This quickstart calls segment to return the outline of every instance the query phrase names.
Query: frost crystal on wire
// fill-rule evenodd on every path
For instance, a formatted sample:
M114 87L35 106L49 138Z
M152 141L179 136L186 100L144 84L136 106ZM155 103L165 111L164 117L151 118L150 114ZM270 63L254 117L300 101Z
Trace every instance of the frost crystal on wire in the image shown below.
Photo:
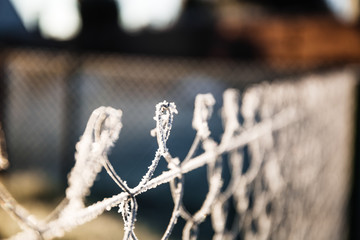
M274 150L274 138L280 146L289 147L288 140L293 144L304 143L294 138L293 131L279 130L293 124L299 129L305 111L314 111L314 102L326 101L329 93L335 94L350 89L351 85L337 82L324 90L324 86L310 82L298 83L301 101L294 96L295 87L270 87L266 85L250 89L240 98L240 93L233 89L227 90L223 96L222 120L224 125L224 133L219 143L211 138L208 123L212 113L215 100L211 94L201 94L196 97L193 121L192 125L196 131L196 135L187 155L182 161L176 157L172 157L166 145L172 126L174 116L177 112L175 104L164 101L156 105L155 115L156 127L151 134L157 137L158 147L147 171L136 187L131 188L117 174L106 155L117 139L122 127L121 120L122 112L109 107L101 107L95 110L90 117L84 133L76 147L76 163L68 178L69 185L64 201L43 221L37 221L18 203L0 182L0 204L10 216L16 220L22 231L10 239L45 240L60 237L67 231L96 218L105 211L117 207L124 220L124 240L132 240L137 239L134 231L138 207L136 197L142 193L165 183L169 183L173 200L173 211L162 239L167 240L179 218L184 219L183 239L198 239L200 225L209 217L214 231L213 240L228 239L268 239L272 237L275 230L284 219L282 215L287 213L279 211L285 203L298 212L305 209L291 203L285 201L281 194L287 194L284 189L300 186L306 182L296 182L292 185L285 181L284 174L291 166L297 170L296 174L304 174L297 167L298 162L288 161L285 169L279 159L285 160L289 155L282 149ZM192 215L183 202L185 174L204 166L207 170L208 191L202 206ZM84 201L96 177L103 166L119 187L119 193L86 207ZM157 164L163 157L168 163L168 170L163 172L158 176L153 177ZM309 155L320 153L315 151L304 153L295 148L291 150L301 156L293 159L302 163L308 159ZM329 186L331 190L338 185L333 177L332 171L338 170L334 164L330 177L322 174L322 182L333 181ZM1 135L0 168L5 166L7 162L5 150L3 146L4 139ZM228 163L230 175L229 181L222 180L224 162ZM229 205L234 205L235 215L233 220L229 221ZM305 147L319 149L319 145L312 140ZM322 170L323 165L310 161L308 166L312 168L322 166L318 170ZM307 186L322 186L306 177ZM322 124L321 120L317 122L312 118L308 119L308 124ZM196 155L197 147L203 147L203 153ZM250 164L245 168L245 157L250 158ZM324 114L336 115L327 108ZM313 214L321 214L319 205ZM239 124L238 115L242 116L243 124ZM285 103L278 104L279 99L287 99ZM311 177L317 177L316 172L312 172ZM332 130L334 121L329 121ZM316 204L321 196L316 195ZM242 100L240 109L238 100ZM310 210L306 215L312 216ZM277 130L280 134L272 134ZM318 138L313 133L312 138ZM301 193L295 196L301 198ZM297 103L292 105L291 100ZM307 98L310 92L311 98Z
M166 143L169 137L172 126L173 120L173 116L178 113L175 103L172 102L170 103L164 100L164 101L157 104L154 119L156 122L156 127L155 129L151 131L152 136L156 135L159 147L159 151L162 153L168 152L167 151Z

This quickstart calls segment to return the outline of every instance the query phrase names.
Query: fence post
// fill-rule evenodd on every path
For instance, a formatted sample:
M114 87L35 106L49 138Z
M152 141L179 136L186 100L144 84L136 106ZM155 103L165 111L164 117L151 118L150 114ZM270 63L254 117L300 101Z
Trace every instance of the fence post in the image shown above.
M69 54L67 63L70 63L67 67L67 72L64 78L63 84L64 84L63 106L62 143L61 142L62 150L62 156L60 166L60 173L63 177L62 182L67 182L67 175L74 163L75 145L78 139L73 130L78 128L78 122L77 122L79 110L79 104L77 95L78 83L78 72L82 62L82 58L80 54L74 53Z
M357 90L357 102L355 132L354 150L353 175L352 191L351 196L349 209L350 227L350 232L349 239L352 240L360 239L360 230L358 224L360 221L360 174L359 176L360 170L360 113L360 82L358 79ZM359 73L358 76L359 79Z
M7 87L5 81L5 63L6 55L4 50L3 50L0 45L0 121L4 128L4 119L5 107L6 93Z

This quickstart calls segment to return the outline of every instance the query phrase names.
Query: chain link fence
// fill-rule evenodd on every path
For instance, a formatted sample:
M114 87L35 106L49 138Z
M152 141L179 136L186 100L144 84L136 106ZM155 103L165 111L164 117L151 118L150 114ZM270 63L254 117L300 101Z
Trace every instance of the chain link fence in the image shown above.
M154 127L153 115L155 103L165 99L176 102L180 112L177 123L180 130L176 135L187 143L195 133L189 127L194 97L199 93L212 92L218 101L217 110L221 104L221 94L228 87L244 89L247 85L265 80L269 81L281 76L294 74L295 70L287 67L277 71L263 64L241 63L227 61L139 57L93 54L63 53L56 51L22 49L8 51L3 65L4 71L2 82L4 90L4 103L2 120L7 134L9 149L13 167L18 169L31 167L49 171L56 176L66 174L73 163L74 146L81 134L92 110L103 105L107 105L123 109L125 127L123 131L119 146L112 155L117 159L133 159L144 159L155 147L148 144L152 142L149 132ZM185 143L183 146L177 146L180 156L184 155L187 148ZM302 69L297 69L299 74ZM214 131L220 132L221 128Z
M240 63L231 61L108 55L22 49L16 49L6 52L3 64L2 86L3 100L1 112L11 166L15 170L37 169L62 182L74 163L75 145L85 128L87 120L94 109L103 105L123 109L123 128L118 141L112 151L110 159L119 175L126 179L130 186L135 186L146 170L157 146L150 134L155 125L153 118L155 104L165 99L176 103L179 113L175 119L168 146L173 156L184 158L196 133L191 128L192 115L195 96L200 93L212 93L217 102L214 108L214 115L210 122L212 137L218 142L223 132L221 120L222 93L228 88L252 91L261 103L258 107L269 112L255 112L255 122L260 122L264 115L275 113L287 105L307 111L303 120L289 128L273 133L270 146L260 141L263 169L266 169L266 159L276 157L286 189L273 197L271 205L264 205L265 214L271 215L273 227L266 235L261 235L261 215L256 208L257 199L263 199L271 185L271 171L259 170L259 176L248 182L246 197L250 202L246 209L248 214L238 239L343 239L347 232L347 204L350 189L352 136L353 132L355 74L350 72L329 73L307 78L307 84L296 76L322 66L297 68L290 65L272 67L259 63ZM190 211L203 203L203 199L193 194L205 195L207 191L201 178L206 178L206 169L200 169L186 177L184 202L190 203ZM158 191L146 193L146 199L159 207L169 203L167 198L157 198L159 194L168 194L168 189L160 187ZM255 153L256 144L244 148L244 166L252 166ZM106 184L95 185L92 191L102 194L113 191L115 185L101 175ZM270 85L264 84L248 89L252 84L273 81L283 77L290 80ZM158 172L166 170L166 164L160 164ZM343 79L343 83L336 81L330 79ZM229 181L225 173L224 182Z

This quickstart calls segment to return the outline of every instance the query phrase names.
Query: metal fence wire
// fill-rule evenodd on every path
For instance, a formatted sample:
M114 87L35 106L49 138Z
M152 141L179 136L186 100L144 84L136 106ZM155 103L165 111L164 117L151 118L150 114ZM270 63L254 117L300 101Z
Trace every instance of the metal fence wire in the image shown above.
M93 54L84 54L64 53L57 51L35 50L17 50L8 51L3 65L4 71L2 82L5 97L2 120L7 134L9 149L13 168L22 168L35 167L57 174L62 169L61 175L68 172L73 163L74 146L79 137L92 110L103 105L107 105L123 109L125 128L122 134L127 143L125 148L120 151L114 150L113 156L126 156L131 159L144 158L155 146L148 146L151 138L148 133L153 126L153 121L151 117L155 104L162 100L176 101L180 112L178 124L179 138L189 139L194 132L188 128L191 121L191 115L195 94L212 92L218 101L217 110L221 104L221 94L228 86L242 89L247 85L265 80L272 80L278 76L290 74L285 71L275 71L265 65L238 63L226 61L140 57ZM179 145L179 154L185 155L186 143L183 147ZM143 149L141 153L135 149Z
M100 106L110 106L123 111L121 133L109 157L117 173L125 179L130 187L136 187L149 166L158 145L149 132L154 128L154 105L165 100L175 102L179 113L175 117L167 146L172 156L184 159L196 134L192 127L195 96L199 94L212 93L216 102L209 124L211 133L209 137L218 143L222 141L225 129L223 92L229 88L241 89L240 104L233 112L239 111L238 118L240 125L233 134L234 139L226 144L237 146L217 154L224 169L221 174L224 185L218 190L204 217L212 218L213 239L342 239L347 231L346 209L350 190L351 156L355 93L355 74L350 71L340 71L295 78L296 74L305 71L287 66L278 70L259 63L250 64L216 60L184 59L65 53L41 50L12 50L7 52L3 67L2 87L5 94L1 118L6 136L9 159L13 169L39 168L58 180L64 178L74 164L75 145L85 128L92 111ZM195 205L201 205L204 199L196 198L196 193L207 194L212 183L203 184L197 179L206 178L206 167L194 175L185 176L185 187L184 202L191 198ZM196 228L188 227L190 221L194 227L203 221L182 216L185 220L184 236L197 237ZM261 123L269 130L241 144L237 142L245 131L261 131ZM115 187L111 184L92 188L96 192L104 192ZM169 189L146 195L161 204L162 199L155 196ZM168 165L160 163L156 175L168 169ZM232 205L232 219L227 221L227 205ZM288 76L288 81L272 81L282 76ZM284 109L290 110L283 118L277 119ZM226 195L227 187L235 183L235 187ZM207 149L196 151L197 155L206 154ZM129 239L134 238L130 229ZM266 80L273 83L260 83ZM212 164L205 162L201 166Z

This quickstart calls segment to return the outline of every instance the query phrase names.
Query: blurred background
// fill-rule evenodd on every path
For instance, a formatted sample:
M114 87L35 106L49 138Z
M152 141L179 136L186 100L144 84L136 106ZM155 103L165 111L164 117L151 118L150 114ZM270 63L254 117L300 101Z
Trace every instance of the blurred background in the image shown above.
M89 116L94 109L105 104L123 110L123 129L110 157L117 171L132 187L138 183L154 155L157 147L156 140L150 136L150 131L155 125L153 118L156 103L165 99L176 102L179 112L175 119L168 146L173 156L185 157L195 135L191 125L194 98L199 93L212 92L217 100L214 117L211 121L213 137L218 140L222 131L219 110L222 104L222 92L229 87L244 89L251 84L282 79L295 79L308 73L322 72L349 66L356 67L360 61L360 31L359 20L360 2L355 0L151 0L0 0L0 117L6 136L10 168L1 174L7 187L21 200L37 206L34 199L49 203L40 205L50 209L57 204L64 193L67 175L74 163L75 145L84 130ZM162 186L139 197L139 203L144 210L144 217L153 215L161 206L169 205L164 214L169 216L172 204L168 186ZM354 166L355 180L351 212L351 238L360 239L359 230L354 227L360 222L358 203L359 199L359 138L357 133L356 152ZM192 181L205 177L206 169L200 169L196 174L189 174L185 200L193 210L199 207L203 199L191 197L193 190L205 196L207 189L198 187L205 182ZM106 173L101 173L89 199L90 203L119 192ZM13 228L0 226L0 237L10 235ZM166 217L148 231L166 228ZM166 163L161 163L157 173L166 169ZM122 232L121 227L114 223L114 231ZM17 190L21 185L31 190ZM69 239L81 239L74 234ZM39 206L40 215L46 211ZM149 229L145 223L143 233ZM0 218L2 223L5 217L3 213ZM175 229L176 236L182 230ZM155 239L160 239L155 230ZM115 217L117 224L122 221ZM29 186L32 181L38 183Z
M358 26L359 4L358 0L295 0L290 2L283 0L221 0L156 0L149 2L142 0L47 0L5 0L0 3L1 24L0 29L1 42L5 46L26 46L53 47L69 50L105 51L114 53L169 56L231 58L236 59L278 61L309 63L315 61L328 62L333 61L342 62L357 61L360 55Z

